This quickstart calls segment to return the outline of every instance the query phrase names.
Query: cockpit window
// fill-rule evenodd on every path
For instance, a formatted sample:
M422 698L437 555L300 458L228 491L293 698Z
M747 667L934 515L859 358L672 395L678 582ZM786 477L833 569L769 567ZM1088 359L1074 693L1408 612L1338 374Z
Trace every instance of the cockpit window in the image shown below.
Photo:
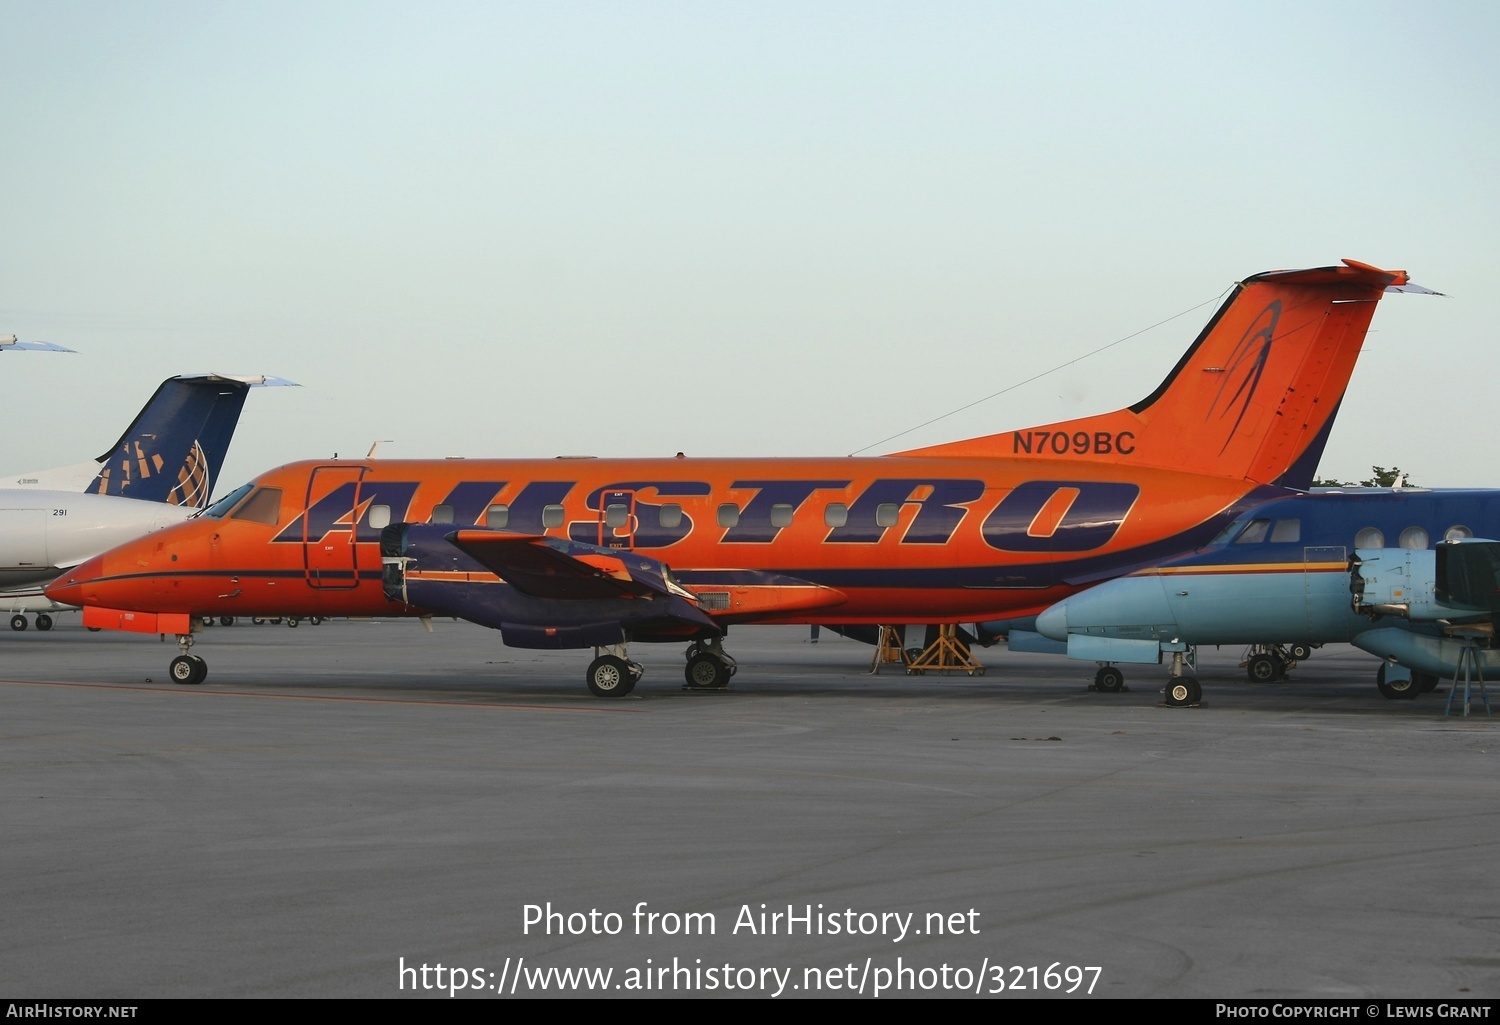
M1294 543L1300 541L1300 519L1292 518L1276 519L1270 538L1272 543Z
M1264 541L1272 521L1268 519L1254 519L1235 540L1235 544L1250 544Z
M207 508L201 515L212 518L222 518L242 500L255 486L252 482L241 486Z
M1217 536L1209 543L1212 545L1223 545L1228 544L1233 537L1244 527L1246 521L1242 519L1234 521L1230 524Z
M278 488L263 487L257 490L233 512L232 519L245 520L273 525L279 522L282 494L282 490Z

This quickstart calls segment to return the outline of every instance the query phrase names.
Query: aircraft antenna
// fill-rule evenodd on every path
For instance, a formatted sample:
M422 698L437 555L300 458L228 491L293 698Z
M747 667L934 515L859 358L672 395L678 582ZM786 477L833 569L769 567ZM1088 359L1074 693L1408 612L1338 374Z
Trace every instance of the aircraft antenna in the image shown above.
M1164 319L1126 335L1118 339L1023 380L1014 383L991 394L962 405L905 430L850 452L849 456L855 456L863 452L909 434L976 406L1064 369L1213 303L1219 302L1236 285L1232 284L1217 295Z

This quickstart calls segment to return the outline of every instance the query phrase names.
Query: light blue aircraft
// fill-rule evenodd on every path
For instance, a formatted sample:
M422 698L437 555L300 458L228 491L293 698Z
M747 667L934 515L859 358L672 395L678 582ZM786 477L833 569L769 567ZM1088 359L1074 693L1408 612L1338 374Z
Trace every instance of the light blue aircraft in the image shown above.
M1471 544L1475 538L1500 537L1500 491L1399 488L1318 492L1271 501L1241 516L1202 550L1101 584L1056 604L1037 617L1033 631L1016 628L1027 624L981 624L982 633L1008 626L1012 650L1053 651L1101 663L1094 685L1105 692L1124 689L1119 663L1172 664L1168 704L1194 704L1202 697L1192 670L1194 648L1201 645L1245 644L1253 646L1246 668L1252 680L1277 680L1315 645L1345 641L1382 658L1375 681L1387 698L1409 698L1455 675L1463 648L1475 648L1490 678L1500 678L1500 649L1493 647L1494 609L1483 603L1481 562L1500 544ZM1451 554L1461 550L1467 576L1481 582L1455 595L1444 576Z

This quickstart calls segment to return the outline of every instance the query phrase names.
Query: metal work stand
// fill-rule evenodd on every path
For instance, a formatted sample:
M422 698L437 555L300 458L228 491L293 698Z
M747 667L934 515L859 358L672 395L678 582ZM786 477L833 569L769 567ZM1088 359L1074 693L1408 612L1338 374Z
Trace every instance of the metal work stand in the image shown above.
M879 635L869 671L870 674L878 674L882 666L892 664L909 665L911 660L902 645L902 633L896 626L881 625L879 629Z
M973 658L968 648L957 640L957 624L941 624L937 638L914 659L907 666L908 675L920 675L927 671L947 671L958 670L966 672L971 676L984 674L986 668Z
M1455 696L1458 692L1461 679L1463 687L1463 716L1468 717L1470 713L1471 695L1471 688L1476 682L1487 717L1493 716L1488 700L1484 682L1481 649L1473 644L1466 644L1461 648L1454 680L1445 705L1445 716L1450 715Z

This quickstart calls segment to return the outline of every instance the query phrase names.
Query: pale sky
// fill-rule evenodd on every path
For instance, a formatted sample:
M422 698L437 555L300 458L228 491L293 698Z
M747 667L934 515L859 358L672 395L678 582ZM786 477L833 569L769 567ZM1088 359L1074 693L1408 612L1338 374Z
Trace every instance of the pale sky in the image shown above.
M1323 476L1362 478L1371 464L1401 465L1422 485L1500 486L1494 458L1495 283L1500 274L1500 6L1487 3L1012 4L1008 3L85 3L1 1L0 333L61 343L80 353L0 355L1 472L39 469L99 455L163 377L185 372L276 373L305 387L252 392L218 491L295 458L362 455L377 438L389 457L847 454L1218 296L1237 279L1262 270L1358 260L1401 269L1449 298L1391 295L1382 303L1321 468ZM1206 322L1213 304L1091 359L872 450L890 451L1117 409L1150 393Z

